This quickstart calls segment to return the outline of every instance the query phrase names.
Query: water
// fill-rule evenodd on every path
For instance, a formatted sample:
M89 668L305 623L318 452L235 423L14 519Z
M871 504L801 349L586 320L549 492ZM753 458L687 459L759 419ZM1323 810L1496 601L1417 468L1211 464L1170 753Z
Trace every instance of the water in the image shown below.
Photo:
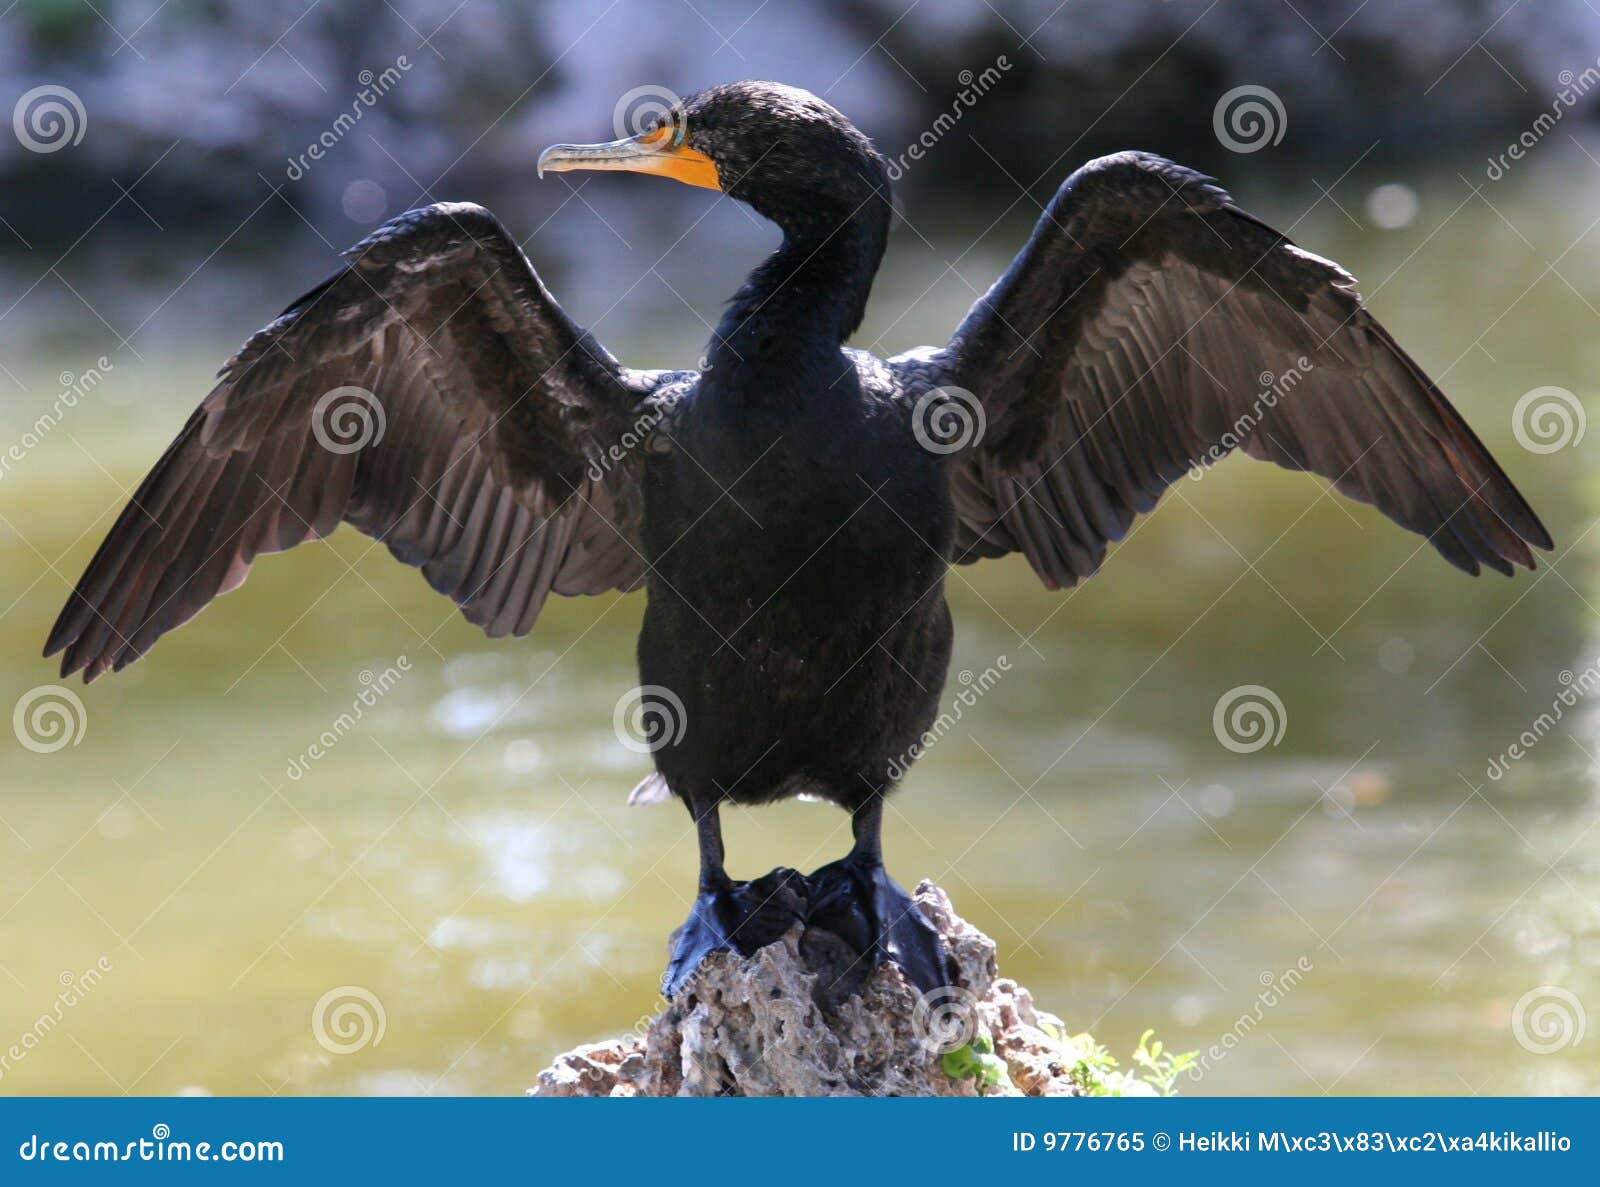
M958 624L955 672L1010 666L916 769L888 816L887 852L902 882L932 875L1001 946L1001 967L1067 1020L1125 1054L1149 1026L1174 1048L1216 1049L1191 1093L1600 1091L1588 1044L1536 1055L1513 1024L1540 1017L1523 995L1549 985L1600 1007L1600 871L1593 728L1581 703L1498 782L1484 770L1594 658L1591 442L1539 456L1512 440L1509 409L1525 390L1550 383L1584 393L1593 369L1600 235L1551 193L1592 191L1592 177L1510 178L1478 200L1450 176L1422 188L1417 222L1394 232L1364 231L1323 202L1295 234L1355 270L1381 316L1456 400L1546 518L1561 548L1533 577L1466 579L1368 510L1329 500L1317 482L1238 460L1176 490L1088 584L1065 597L1044 592L1019 560L963 570L950 586ZM629 686L641 597L551 601L531 639L491 645L380 548L346 529L326 544L263 560L249 582L126 672L82 692L87 727L79 745L44 755L8 747L0 802L0 1047L34 1036L0 1067L6 1092L518 1093L556 1052L630 1027L654 1008L666 934L687 912L695 849L682 809L623 805L643 766L612 734L612 707ZM123 498L206 387L209 371L289 288L208 313L201 280L80 405L0 478L4 704L54 676L36 653L57 607ZM946 269L983 225L897 238L862 341L892 349L942 339L973 293ZM819 804L725 813L733 874L825 863L848 845L844 815ZM16 440L95 347L58 332L8 352L5 441ZM1287 719L1280 743L1243 755L1220 746L1211 721L1218 698L1244 684L1272 690ZM339 987L359 987L383 1037L347 1055L313 1029L316 1003ZM1008 221L957 264L971 285L987 283L1026 230ZM682 340L600 331L630 361L688 362ZM688 276L716 243L713 219L665 267ZM1289 223L1315 195L1246 195L1265 216ZM65 980L94 984L41 1029ZM669 294L658 320L702 330ZM1339 196L1359 214L1362 187L1347 181Z

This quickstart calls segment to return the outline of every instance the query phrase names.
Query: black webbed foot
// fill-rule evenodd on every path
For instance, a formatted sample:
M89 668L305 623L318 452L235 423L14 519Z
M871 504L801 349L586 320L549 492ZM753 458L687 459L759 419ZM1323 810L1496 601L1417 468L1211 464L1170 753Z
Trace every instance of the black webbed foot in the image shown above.
M795 871L780 868L749 882L729 882L721 888L700 892L685 923L673 933L668 967L661 983L664 996L674 997L711 952L732 951L746 957L782 936L803 914L804 877Z
M890 960L899 966L909 982L927 994L952 984L948 961L937 931L926 919L910 896L889 877L882 863L852 855L816 870L808 879L812 896L808 922L832 931L869 958L873 968Z
M710 954L724 950L748 956L781 938L796 922L817 927L820 944L843 944L845 972L821 989L824 997L849 996L872 969L893 960L909 982L927 994L953 985L950 966L939 935L908 894L890 879L882 863L879 839L883 800L877 795L853 811L853 829L857 841L849 855L806 876L782 867L748 883L733 882L724 872L721 834L715 804L695 812L701 859L701 890L685 923L673 934L668 968L662 979L663 994L674 998Z

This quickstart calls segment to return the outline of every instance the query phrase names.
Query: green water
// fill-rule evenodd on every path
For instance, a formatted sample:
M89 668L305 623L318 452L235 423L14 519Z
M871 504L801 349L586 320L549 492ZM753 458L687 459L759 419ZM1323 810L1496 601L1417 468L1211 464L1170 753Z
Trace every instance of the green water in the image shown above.
M1545 383L1591 394L1600 266L1590 173L1496 188L1493 211L1451 177L1424 188L1418 221L1399 231L1360 230L1325 202L1296 231L1360 275L1378 313L1455 399L1546 518L1561 548L1538 574L1470 581L1367 510L1332 501L1318 482L1238 460L1176 489L1091 582L1067 597L1046 593L1020 561L966 570L950 585L959 628L955 669L981 672L1005 655L1011 669L916 768L888 816L887 851L901 881L933 876L1000 946L1001 965L1051 1009L1123 1052L1151 1025L1175 1048L1227 1047L1190 1093L1600 1091L1593 1041L1538 1055L1516 1041L1516 1003L1537 986L1558 986L1600 1011L1600 847L1592 723L1580 705L1498 783L1483 770L1595 657L1591 468L1597 441L1538 456L1512 440L1511 405ZM642 597L552 601L530 639L490 644L381 549L346 529L327 543L261 561L249 581L132 668L83 692L87 728L78 745L40 755L6 740L0 810L0 1050L32 1033L22 1057L4 1061L0 1090L18 1092L519 1093L558 1051L629 1027L654 1008L666 934L687 912L695 849L681 808L623 805L644 764L615 739L611 711L627 688ZM218 338L129 358L0 479L0 701L7 707L55 674L37 655L51 618L124 496L168 439L233 341ZM958 228L930 244L899 234L863 338L891 350L943 338L973 293L943 268L969 241ZM845 817L818 804L725 813L733 873L822 864L847 847ZM83 352L11 339L3 440L17 440ZM1221 747L1211 725L1217 699L1241 684L1267 686L1285 705L1280 744L1242 755ZM313 1007L336 986L360 986L382 1004L382 1040L342 1055L317 1042ZM288 769L401 656L409 669L298 779ZM1008 222L958 265L974 284L986 283L1026 230ZM98 965L96 984L41 1032L64 979ZM663 342L607 337L630 363L662 361ZM236 337L289 296L241 297ZM1294 988L1253 1019L1264 984L1296 968ZM1293 221L1307 200L1254 201L1278 222Z

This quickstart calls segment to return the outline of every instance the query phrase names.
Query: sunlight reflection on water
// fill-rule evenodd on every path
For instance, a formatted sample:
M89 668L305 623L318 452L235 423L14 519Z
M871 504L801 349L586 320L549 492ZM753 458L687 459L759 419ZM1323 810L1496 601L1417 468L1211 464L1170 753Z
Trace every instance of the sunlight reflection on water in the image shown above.
M1303 478L1231 462L1166 502L1080 591L1052 597L1016 562L967 569L952 584L959 671L1010 654L1015 667L917 767L889 815L889 860L903 883L933 875L1001 946L1001 963L1048 1007L1123 1051L1150 1025L1175 1049L1208 1047L1233 1028L1268 978L1307 959L1314 968L1192 1092L1600 1090L1585 1047L1534 1057L1510 1036L1515 1004L1536 985L1565 985L1600 1011L1600 872L1593 714L1545 740L1496 784L1483 765L1552 700L1560 672L1595 654L1592 615L1579 597L1593 550L1514 582L1463 579L1370 513L1336 507ZM646 768L611 732L614 703L630 685L639 600L553 599L532 639L490 645L380 549L345 531L326 544L262 562L249 583L130 670L85 692L91 732L77 749L7 758L0 837L0 1041L31 1027L61 969L112 959L106 986L72 1014L71 1029L104 1071L62 1036L5 1076L7 1091L105 1091L109 1074L144 1091L519 1091L559 1049L624 1028L654 1003L668 933L686 913L696 865L686 817L676 805L629 810L624 797ZM1445 384L1566 544L1590 522L1593 448L1537 458L1513 444L1506 411L1524 389L1592 374L1590 315L1483 211L1452 220L1384 291L1378 310L1425 364L1443 370L1517 292L1529 293ZM209 343L167 368L130 368L5 479L1 548L18 603L0 622L9 698L52 677L36 651L65 586L38 554L75 573L125 485L144 470L230 343ZM744 877L780 863L811 868L844 851L848 824L831 807L797 803L726 814L731 868ZM1296 237L1379 279L1436 227L1443 198L1419 186L1420 213L1391 232L1356 233L1334 213L1298 228ZM317 1047L305 1024L312 1002L340 984L364 985L384 1003L390 1025L382 1045L337 1058ZM1241 755L1217 745L1211 707L1241 684L1272 688L1289 717L1280 745ZM359 673L406 653L414 668L297 781L284 766L350 704ZM866 338L931 286L942 265L900 244ZM948 284L895 330L896 347L940 337L971 293ZM1572 277L1600 274L1600 249L1585 239L1569 258ZM1578 234L1548 219L1549 256ZM1531 229L1543 209L1497 195ZM349 560L360 575L318 602Z

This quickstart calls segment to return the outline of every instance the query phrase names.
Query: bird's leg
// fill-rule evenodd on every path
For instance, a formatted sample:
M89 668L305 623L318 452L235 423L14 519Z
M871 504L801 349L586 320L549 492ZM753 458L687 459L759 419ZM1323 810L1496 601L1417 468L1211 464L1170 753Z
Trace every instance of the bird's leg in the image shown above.
M698 887L700 894L704 895L731 889L733 884L724 867L725 851L721 832L718 806L714 803L708 808L696 815L696 825L700 864L699 883Z
M849 857L867 865L883 866L881 832L883 805L883 795L876 794L852 813L852 829L854 844Z
M778 869L752 882L735 882L726 872L717 803L701 808L687 800L695 817L700 856L699 892L686 922L673 934L669 964L663 979L663 993L669 997L675 996L709 954L719 951L735 951L747 956L779 937L800 917L794 908L795 892L787 883L798 876L791 870Z
M820 869L811 876L812 898L811 921L828 928L858 948L876 966L890 960L898 964L908 981L927 994L951 984L948 964L939 935L908 894L889 877L883 863L881 841L883 797L877 793L854 811L851 821L855 842L848 856Z
M739 921L734 917L733 892L735 888L724 867L724 849L718 807L714 801L706 808L697 808L693 801L685 798L695 818L700 862L698 893L687 920L673 935L668 967L663 978L663 993L674 997L708 954L732 949L731 934Z

